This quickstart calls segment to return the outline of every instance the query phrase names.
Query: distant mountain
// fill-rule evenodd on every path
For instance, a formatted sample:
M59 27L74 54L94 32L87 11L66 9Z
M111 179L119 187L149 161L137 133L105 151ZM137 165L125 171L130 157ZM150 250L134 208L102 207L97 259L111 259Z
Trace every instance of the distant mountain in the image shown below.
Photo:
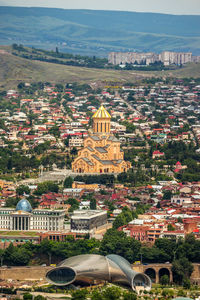
M196 55L200 55L200 16L172 15L149 13L139 13L133 12L111 11L77 10L69 10L49 8L38 8L8 7L2 6L0 9L0 44L5 44L20 43L29 46L33 46L48 49L55 49L56 46L63 51L91 55L107 56L108 51L149 51L160 52L164 50L183 51L191 51Z

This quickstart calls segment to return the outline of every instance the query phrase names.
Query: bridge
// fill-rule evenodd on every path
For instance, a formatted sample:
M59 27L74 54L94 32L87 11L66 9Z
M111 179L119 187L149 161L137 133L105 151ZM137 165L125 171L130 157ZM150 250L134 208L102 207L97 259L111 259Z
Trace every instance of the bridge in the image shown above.
M174 282L173 281L172 264L168 263L159 264L153 263L155 264L133 264L132 267L135 271L144 273L149 276L154 283L159 283L161 278L163 275L167 275L169 278L170 282ZM200 264L193 264L194 269L190 279L192 281L191 282L199 284L200 282Z

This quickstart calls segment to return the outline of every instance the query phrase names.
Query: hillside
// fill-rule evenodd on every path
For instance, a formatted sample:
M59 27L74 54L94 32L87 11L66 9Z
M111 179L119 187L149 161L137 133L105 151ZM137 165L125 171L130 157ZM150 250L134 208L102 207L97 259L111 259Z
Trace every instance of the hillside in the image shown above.
M10 88L14 88L18 83L22 81L29 82L34 81L51 82L55 83L58 82L63 83L76 81L81 82L92 82L106 80L121 80L125 81L129 80L134 80L138 77L140 78L142 77L134 74L130 75L130 72L127 72L111 70L96 69L68 66L64 66L50 63L35 61L31 61L18 57L12 55L8 53L4 54L0 53L0 89Z
M20 43L29 46L42 47L46 49L55 49L56 46L63 51L91 55L107 56L109 51L152 51L159 52L163 50L186 51L192 51L195 55L200 54L200 16L183 16L148 13L125 12L115 11L72 10L57 9L49 8L36 8L8 7L2 6L0 9L0 44L5 44Z
M0 89L2 90L16 87L18 83L22 81L27 82L40 82L38 81L55 83L60 82L60 83L75 82L87 82L87 83L104 81L129 82L134 82L143 78L155 76L160 77L174 76L179 77L200 77L200 64L189 64L182 69L158 72L148 72L117 70L110 70L78 67L59 65L51 63L35 61L32 61L12 55L8 52L2 52L2 49L9 51L10 47L0 47Z

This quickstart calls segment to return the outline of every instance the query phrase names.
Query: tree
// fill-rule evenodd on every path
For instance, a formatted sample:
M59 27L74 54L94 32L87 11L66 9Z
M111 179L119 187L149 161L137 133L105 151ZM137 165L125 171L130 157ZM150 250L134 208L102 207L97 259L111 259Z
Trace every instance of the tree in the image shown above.
M185 289L189 289L191 287L191 283L189 279L187 278L186 277L183 281L183 286Z
M31 257L31 252L23 248L19 248L15 249L15 252L11 255L11 259L10 264L15 266L19 266L28 265L29 262Z
M81 290L77 290L72 292L72 296L71 299L74 300L86 300L87 298L87 294L88 294L87 290L83 289Z
M126 259L131 263L139 259L139 255L141 246L140 242L130 237L127 237L125 233L112 228L112 229L107 230L107 231L104 236L99 249L100 254L105 255L111 254L116 253L114 254L120 255Z
M24 89L25 87L25 83L24 82L20 82L17 87L19 88L17 89Z
M64 187L67 188L71 188L72 187L73 179L73 178L69 176L70 177L66 177L64 181Z
M160 201L158 201L156 207L156 208L160 209L161 207Z
M55 85L55 87L58 92L62 92L64 88L63 85L58 83L58 84Z
M168 224L167 228L169 232L170 231L174 231L175 229L172 224Z
M126 220L124 215L122 213L118 215L115 219L113 223L113 228L116 229L117 229L122 226L126 224Z
M12 258L12 254L13 255L15 251L15 246L14 248L13 243L8 244L10 245L5 249L4 258L5 256L5 260L8 264L9 260L10 262Z
M72 212L77 209L79 209L79 203L76 199L72 198L69 198L66 202L65 200L65 204L70 204L71 206L68 211L71 212Z
M78 151L77 152L77 148L73 147L70 152L72 156L73 156L77 155Z
M69 147L69 137L67 137L64 141L65 146L68 147Z
M113 223L113 228L117 229L122 226L125 225L131 221L134 217L133 213L126 207L124 207L121 214L119 214L116 218Z
M41 295L37 295L39 296L35 296L34 299L35 300L44 300L48 299L44 297Z
M114 300L119 299L121 295L121 291L120 288L116 287L112 286L114 287L109 287L105 289L102 293L103 299L108 300Z
M27 194L30 194L30 188L28 186L24 185L21 185L17 187L16 190L17 195L20 195L18 196L25 194L23 193Z
M49 129L49 133L56 137L60 137L60 134L59 127L55 125Z
M137 295L135 293L131 292L124 292L123 296L123 300L137 300Z
M39 249L40 253L43 253L48 255L49 262L49 266L51 264L52 248L53 245L52 242L47 239L45 239L40 243L40 247Z
M173 298L174 294L174 291L171 289L164 288L162 291L162 296L166 297L168 297L164 299L168 299L169 296L170 300L172 296Z
M20 198L16 197L11 197L6 200L6 205L4 206L9 207L16 207L17 203L19 202Z
M182 285L184 280L187 279L189 279L193 271L193 266L191 262L185 257L184 257L177 260L173 261L172 265L172 269L174 281L175 282Z
M90 201L90 209L92 210L96 210L96 199L94 198L93 197Z
M30 123L30 126L34 125L33 124L33 119L34 121L37 117L35 114L31 113L28 115L28 119ZM30 134L29 133L29 135L30 135Z
M164 275L160 278L160 281L161 285L168 285L169 283L169 276L166 274Z
M163 195L163 199L166 200L170 200L172 196L172 192L168 190L166 191L164 191Z
M183 223L183 219L179 216L177 219L178 224L179 223Z
M103 300L102 295L102 293L100 291L94 290L91 295L91 300Z
M174 252L176 249L176 241L172 239L162 238L158 238L160 239L156 239L154 246L158 249L166 253L167 253L168 257L168 261L172 261L174 258Z
M29 293L25 293L23 296L23 300L32 300L33 298L33 296Z
M188 294L185 293L187 292L182 289L180 289L177 294L178 298L180 295L180 297L184 297Z
M47 182L39 183L38 184L37 188L34 193L37 195L41 195L47 192L53 192L57 193L59 189L59 188L58 184L55 183L51 181L45 181Z

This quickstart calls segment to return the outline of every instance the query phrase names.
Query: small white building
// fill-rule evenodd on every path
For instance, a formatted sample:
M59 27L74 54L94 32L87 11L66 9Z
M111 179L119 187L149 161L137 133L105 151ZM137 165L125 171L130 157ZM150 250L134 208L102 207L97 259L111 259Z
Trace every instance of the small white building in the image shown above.
M83 139L79 137L72 137L69 141L69 145L70 149L72 147L79 147L83 146Z

